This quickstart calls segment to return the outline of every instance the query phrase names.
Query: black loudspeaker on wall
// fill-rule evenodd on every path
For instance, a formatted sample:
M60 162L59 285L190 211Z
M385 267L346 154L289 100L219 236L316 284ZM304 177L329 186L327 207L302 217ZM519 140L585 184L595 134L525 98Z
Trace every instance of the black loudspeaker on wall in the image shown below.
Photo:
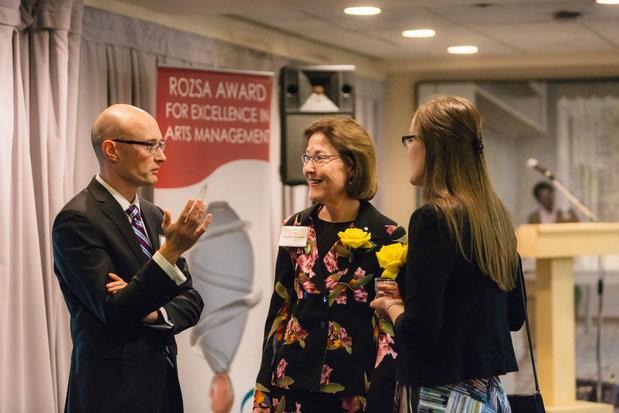
M286 66L281 69L279 82L280 90L281 148L281 177L283 184L292 185L306 184L302 171L301 156L305 150L304 130L315 120L328 116L355 117L355 82L354 65L314 65L312 66Z

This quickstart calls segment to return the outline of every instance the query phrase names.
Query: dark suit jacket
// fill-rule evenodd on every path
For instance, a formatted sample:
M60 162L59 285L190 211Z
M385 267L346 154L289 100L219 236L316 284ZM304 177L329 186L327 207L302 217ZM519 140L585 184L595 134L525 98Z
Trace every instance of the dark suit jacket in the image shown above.
M468 261L460 252L449 232L444 216L432 205L424 205L413 213L409 226L409 247L405 275L405 312L396 320L395 329L400 351L397 360L397 381L416 386L433 386L445 384L454 384L467 379L491 377L517 370L517 365L509 331L519 330L525 320L524 302L521 292L522 273L519 267L516 288L509 292L502 291L490 277L482 272L474 260ZM470 242L468 231L464 225L464 247L466 252Z
M71 332L73 343L72 359L65 411L70 412L161 412L166 394L166 380L178 380L176 370L167 367L166 346L172 354L176 354L175 334L195 324L199 319L203 306L202 298L193 287L183 259L176 263L186 275L187 281L178 287L155 261L146 257L140 249L127 216L118 203L102 185L93 179L88 186L67 203L55 220L52 233L55 271L71 317ZM159 248L159 237L161 233L162 211L151 203L141 199L140 204L142 216L154 251ZM141 320L149 313L163 306L174 328L161 331L145 325ZM114 272L129 284L115 295L107 294L105 286L109 281L108 272ZM179 389L178 400L178 410L183 410Z

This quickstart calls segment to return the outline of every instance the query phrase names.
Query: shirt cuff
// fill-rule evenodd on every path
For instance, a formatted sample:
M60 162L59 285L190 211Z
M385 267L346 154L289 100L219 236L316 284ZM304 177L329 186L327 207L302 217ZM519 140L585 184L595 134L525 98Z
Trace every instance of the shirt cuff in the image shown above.
M160 316L155 324L146 324L146 326L156 330L167 331L171 330L175 326L169 319L166 311L163 306L158 309Z
M157 251L152 257L153 259L172 280L179 286L184 283L187 279L186 277L178 267L168 262L166 258Z
M174 325L170 320L164 307L160 307L159 310L162 316L164 323L165 324L171 327L175 326Z

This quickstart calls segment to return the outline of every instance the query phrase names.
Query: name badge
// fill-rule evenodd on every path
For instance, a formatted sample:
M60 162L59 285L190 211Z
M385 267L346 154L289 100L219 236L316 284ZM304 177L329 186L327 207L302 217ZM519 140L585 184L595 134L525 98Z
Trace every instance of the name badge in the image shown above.
M307 243L307 240L309 232L309 227L305 226L282 226L279 238L278 245L284 247L305 247Z

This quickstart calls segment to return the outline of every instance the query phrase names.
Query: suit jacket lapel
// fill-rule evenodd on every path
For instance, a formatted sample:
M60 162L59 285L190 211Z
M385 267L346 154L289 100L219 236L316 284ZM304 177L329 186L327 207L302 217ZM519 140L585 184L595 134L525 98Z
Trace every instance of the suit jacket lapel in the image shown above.
M358 228L371 232L373 225L373 219L376 216L374 207L368 201L361 201L358 214L351 227ZM328 257L326 256L322 259L318 258L315 262L312 269L320 281L320 285L322 288L324 280L330 275L324 260ZM304 211L299 215L300 225L304 225L314 227L314 219L318 211L319 205L315 206ZM352 270L354 266L358 264L358 255L351 261L340 257L338 260L338 270L346 273L346 278L352 277ZM327 254L336 253L335 249L339 242L339 238L330 248Z
M371 219L373 215L374 208L368 201L361 201L361 202L357 216L350 227L353 228L358 228L368 232L372 232ZM338 258L338 265L339 271L345 271L348 278L352 277L354 268L358 263L359 253L351 260ZM336 253L335 249L340 242L339 237L331 247L328 253ZM339 265L343 260L346 264L342 266Z
M122 209L118 203L108 191L97 181L93 178L91 182L88 186L88 189L97 201L102 212L114 223L132 251L140 263L146 262L147 258L140 248L126 213Z

